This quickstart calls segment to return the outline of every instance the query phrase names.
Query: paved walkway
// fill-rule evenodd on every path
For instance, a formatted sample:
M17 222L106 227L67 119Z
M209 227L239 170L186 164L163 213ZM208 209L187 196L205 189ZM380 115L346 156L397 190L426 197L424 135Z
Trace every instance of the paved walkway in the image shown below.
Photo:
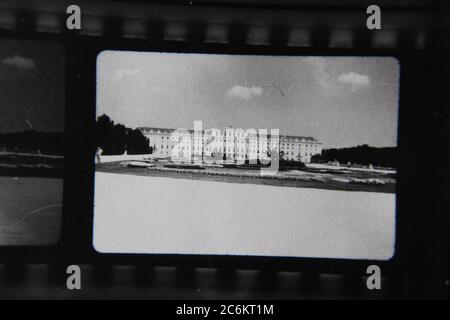
M151 154L133 155L129 155L123 154L125 155L103 155L101 158L102 163L112 162L119 161L124 161L141 160L145 158L155 158L155 156Z
M394 252L395 234L395 194L368 192L355 192L233 183L141 176L96 172L95 185L94 247L100 252L113 253L151 253L252 255L363 259L389 259Z

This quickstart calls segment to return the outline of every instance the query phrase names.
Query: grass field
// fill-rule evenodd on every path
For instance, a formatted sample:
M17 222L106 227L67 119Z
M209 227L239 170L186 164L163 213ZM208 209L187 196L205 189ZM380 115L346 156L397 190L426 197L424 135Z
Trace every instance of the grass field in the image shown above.
M314 188L331 190L352 191L377 192L384 193L395 193L395 174L373 171L366 171L345 169L334 169L306 168L302 170L293 170L279 171L274 177L262 177L258 170L235 169L221 168L207 168L203 170L180 169L174 170L164 167L164 163L156 162L157 168L135 168L126 166L127 161L112 161L96 165L96 171L101 172L136 175L154 177L167 177L171 178L223 182L265 185L285 187ZM384 184L375 184L363 183L370 179L380 181Z
M63 180L61 179L18 177L0 177L0 246L9 245L44 245L53 244L58 241L60 233L62 210Z
M0 175L5 176L39 177L51 177L55 178L62 177L64 160L63 156L57 155L30 154L24 153L0 152Z

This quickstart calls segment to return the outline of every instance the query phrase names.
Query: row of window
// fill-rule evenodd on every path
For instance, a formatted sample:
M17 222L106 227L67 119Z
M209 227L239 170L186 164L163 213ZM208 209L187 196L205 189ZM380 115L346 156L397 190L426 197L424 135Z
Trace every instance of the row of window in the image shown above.
M316 148L319 146L317 145L305 145L299 144L299 148L303 148L301 147L308 148ZM286 144L286 146L283 142L281 146L284 147L290 148L290 147L294 148L296 146L293 144ZM235 144L239 145L243 145L245 143L243 142L238 142ZM255 147L256 147L256 143L251 143L248 145ZM185 144L188 144L189 142L190 141L185 141ZM150 145L152 144L151 141L153 140L149 140ZM268 144L267 142L267 146L270 146L269 142ZM272 145L275 146L275 144ZM198 143L193 143L196 144ZM164 143L163 141L162 143Z
M251 142L248 138L246 139L237 139L243 142L245 141L249 141L251 143L256 143L257 141L257 139L251 139ZM160 138L163 140L173 140L175 139L171 139L171 136L161 136ZM194 136L194 141L203 140L207 137L198 137ZM264 139L263 138L259 139L260 143L262 141L268 141L267 143L269 144L270 139ZM282 145L289 145L294 146L294 143L288 143L282 142ZM225 138L228 141L233 140L235 139ZM304 144L304 142L295 142L298 144ZM181 140L182 137L178 136L178 141Z

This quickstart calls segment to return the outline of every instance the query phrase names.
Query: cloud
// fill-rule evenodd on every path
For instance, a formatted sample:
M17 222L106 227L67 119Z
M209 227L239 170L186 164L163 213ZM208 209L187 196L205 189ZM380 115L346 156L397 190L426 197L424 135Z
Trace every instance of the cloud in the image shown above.
M236 85L227 91L227 95L232 98L245 99L249 99L253 97L261 96L264 90L260 87L247 87Z
M15 55L11 57L6 57L1 60L1 63L6 66L14 67L24 69L29 69L34 68L34 63L31 59L19 56L20 55Z
M138 69L126 68L120 68L122 69L115 70L113 75L115 79L121 79L124 77L132 76L136 76L139 72L139 70Z
M368 76L359 74L352 71L347 73L342 74L337 78L338 82L342 83L346 83L351 85L354 87L360 87L367 86L370 82L370 80Z

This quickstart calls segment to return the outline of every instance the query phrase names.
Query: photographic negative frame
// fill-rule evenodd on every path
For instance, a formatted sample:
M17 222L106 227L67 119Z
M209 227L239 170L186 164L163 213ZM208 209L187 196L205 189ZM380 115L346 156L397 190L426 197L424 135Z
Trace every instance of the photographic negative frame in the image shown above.
M446 185L443 172L448 172L448 166L445 162L446 139L446 112L442 90L444 82L444 72L441 67L445 60L444 54L440 48L430 48L426 50L404 49L402 42L392 49L381 49L358 46L346 49L323 46L322 35L318 35L318 44L309 48L301 47L291 47L284 44L262 45L248 45L241 43L214 44L195 41L174 41L118 38L110 36L94 37L75 34L63 36L22 31L13 35L19 38L53 40L61 42L66 48L67 95L66 100L66 129L69 139L65 162L66 168L64 191L64 206L62 236L59 243L51 247L13 247L0 248L0 260L10 262L44 262L110 264L165 265L192 267L247 268L276 270L292 270L306 272L326 272L364 275L369 264L378 264L386 275L392 274L399 279L408 271L430 270L442 263L443 256L433 255L429 248L443 249L445 242L445 195ZM246 257L236 256L194 255L101 254L95 251L92 244L93 231L94 171L93 147L92 140L95 120L96 82L96 59L98 54L105 50L147 51L196 53L212 53L256 55L343 56L378 56L395 57L400 62L400 95L398 136L399 164L397 175L397 200L395 257L388 261L381 261L305 258ZM425 155L417 154L417 145L423 145L428 141L432 141L429 153L432 163L427 174L415 168ZM423 219L424 212L435 212L436 214ZM416 237L419 231L422 237L421 243Z

